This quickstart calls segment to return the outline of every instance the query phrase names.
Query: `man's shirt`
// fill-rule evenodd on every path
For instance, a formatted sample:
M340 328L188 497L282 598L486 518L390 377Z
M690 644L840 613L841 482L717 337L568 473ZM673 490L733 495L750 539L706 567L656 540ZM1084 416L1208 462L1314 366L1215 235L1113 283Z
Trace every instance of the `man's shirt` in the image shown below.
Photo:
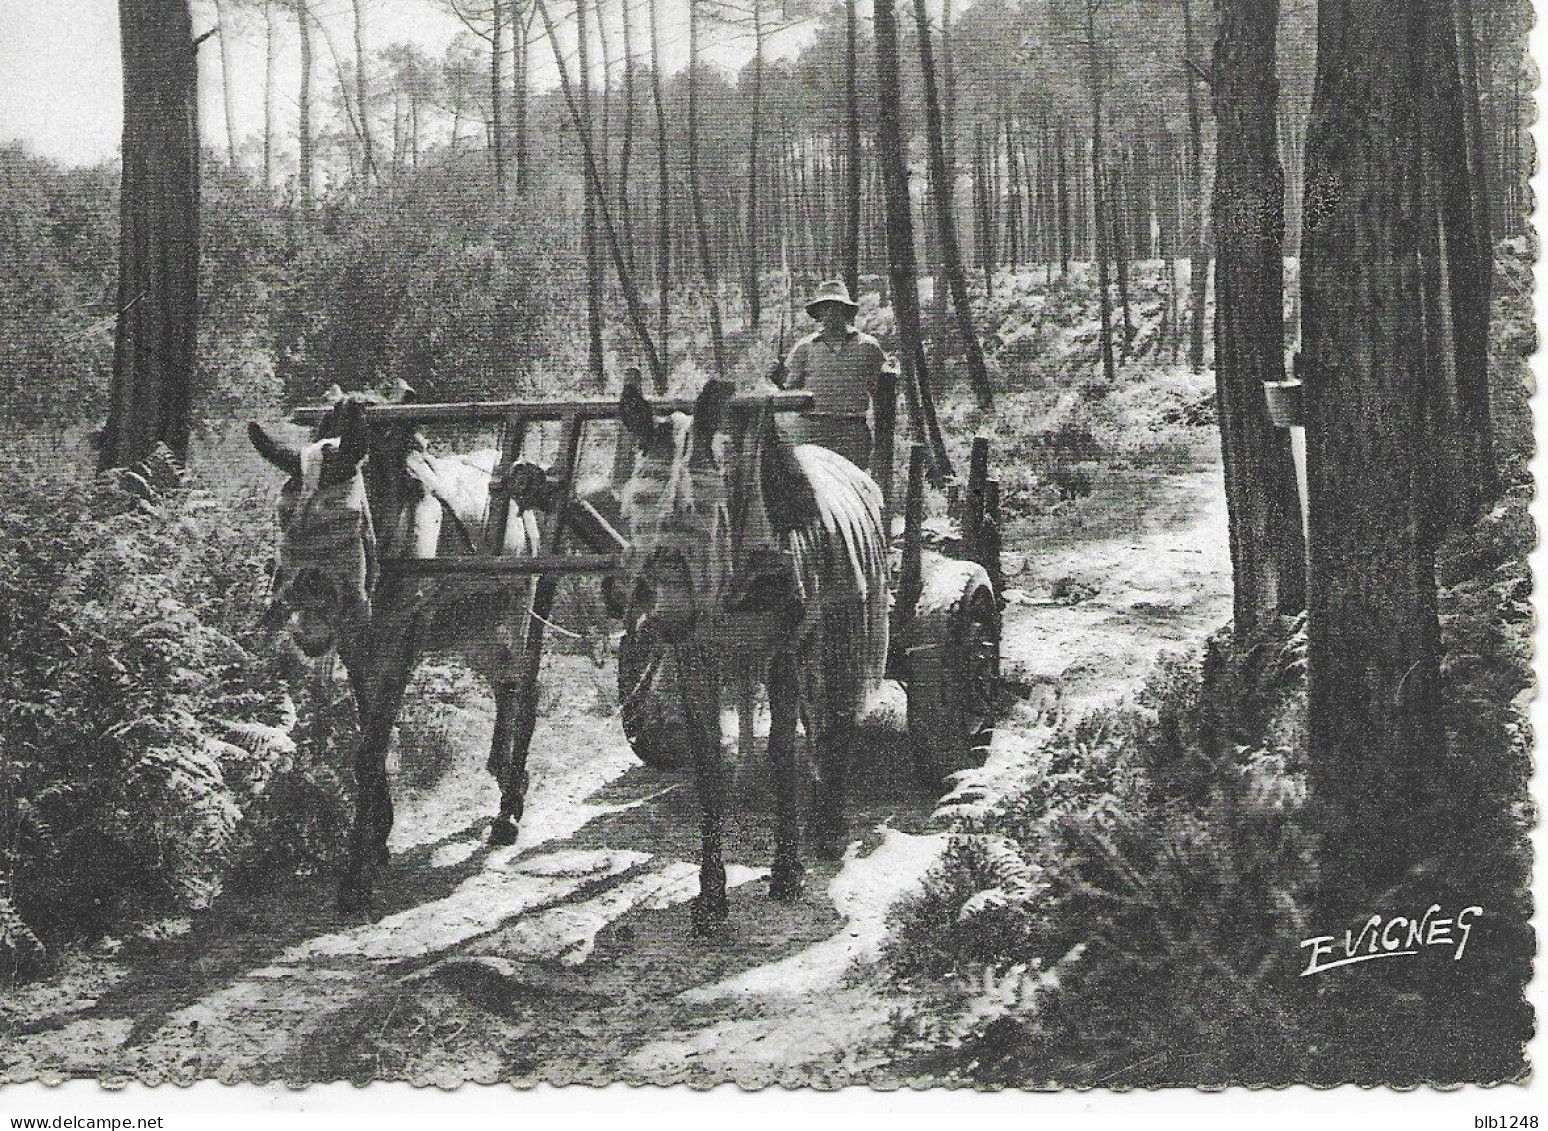
M820 330L798 341L788 357L786 389L810 391L814 399L813 415L862 416L866 414L885 359L884 352L877 339L850 326L839 338L829 337L826 331Z

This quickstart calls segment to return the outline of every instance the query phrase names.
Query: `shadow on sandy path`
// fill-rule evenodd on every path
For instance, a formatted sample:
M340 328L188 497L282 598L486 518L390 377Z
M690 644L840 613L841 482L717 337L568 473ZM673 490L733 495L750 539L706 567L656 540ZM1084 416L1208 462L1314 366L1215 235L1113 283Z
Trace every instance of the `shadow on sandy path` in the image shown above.
M366 922L360 916L343 916L335 906L335 883L329 876L290 879L267 887L227 892L207 911L192 918L187 932L160 940L132 939L116 955L123 977L88 1005L32 1018L8 1028L8 1036L22 1036L61 1029L78 1020L96 1018L133 1018L133 1025L124 1047L143 1043L167 1016L271 963L287 950ZM490 821L486 819L448 835L441 841L392 858L378 897L378 910L383 916L421 902L442 898L480 869L486 844L456 867L435 867L430 864L441 846L484 834Z

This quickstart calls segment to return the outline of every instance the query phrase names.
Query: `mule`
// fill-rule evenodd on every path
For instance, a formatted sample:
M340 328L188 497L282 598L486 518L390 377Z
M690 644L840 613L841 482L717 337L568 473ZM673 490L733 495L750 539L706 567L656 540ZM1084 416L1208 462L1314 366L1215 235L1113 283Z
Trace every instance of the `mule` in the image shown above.
M796 742L798 721L804 728L816 773L810 832L818 856L837 859L845 846L845 764L861 712L883 678L887 655L888 559L880 489L868 475L843 457L814 445L792 446L779 435L767 403L739 420L733 443L719 435L733 390L728 383L710 381L698 395L693 414L657 418L638 389L626 386L620 404L621 422L637 443L632 472L621 493L621 513L629 539L620 584L626 629L675 651L701 814L700 890L691 910L694 933L711 934L727 916L726 878L722 858L724 778L719 721L720 671L726 664L766 685L771 716L768 746L774 792L774 857L769 891L774 899L792 900L801 890Z
M355 757L357 799L348 857L337 893L340 910L369 911L376 870L385 862L393 815L386 765L388 743L415 660L422 651L457 646L495 688L496 718L488 765L502 796L489 836L496 845L514 843L524 807L526 736L517 736L515 667L522 645L527 585L496 577L421 580L382 571L382 560L479 553L498 453L490 451L450 459L430 455L410 424L368 428L365 411L376 398L339 394L305 446L291 446L251 422L248 435L261 456L288 476L277 501L277 554L265 622L288 633L302 653L315 659L336 651L346 668L357 706L361 734ZM520 555L538 551L535 512L513 505L499 553Z

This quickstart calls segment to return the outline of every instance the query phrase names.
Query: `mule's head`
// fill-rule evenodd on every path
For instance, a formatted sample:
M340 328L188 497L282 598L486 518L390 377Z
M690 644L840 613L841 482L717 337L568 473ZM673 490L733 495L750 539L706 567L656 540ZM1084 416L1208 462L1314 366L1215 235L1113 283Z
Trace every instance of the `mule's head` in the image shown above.
M729 487L715 439L734 387L727 382L709 381L698 396L692 417L677 413L658 420L636 385L626 386L621 401L621 421L638 445L632 473L621 493L621 516L630 542L621 586L627 628L674 644L690 637L701 617L719 607L731 577L733 548L729 512Z
M376 546L362 472L369 449L365 397L339 394L307 445L297 447L274 437L257 423L249 423L249 438L262 457L287 475L276 502L277 527L276 564L264 623L285 628L302 652L315 658L335 649L340 638L368 622Z

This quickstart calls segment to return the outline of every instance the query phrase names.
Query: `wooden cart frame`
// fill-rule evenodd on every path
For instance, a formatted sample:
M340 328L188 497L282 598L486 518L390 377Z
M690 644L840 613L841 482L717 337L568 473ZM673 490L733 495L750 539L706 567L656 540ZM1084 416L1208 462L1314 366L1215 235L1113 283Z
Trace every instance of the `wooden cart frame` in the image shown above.
M382 403L367 407L366 426L451 424L500 427L500 455L492 476L489 511L481 543L493 550L456 557L382 560L383 576L427 579L499 574L523 581L527 588L521 647L514 674L515 704L509 723L516 755L524 764L535 726L543 647L559 583L564 577L606 577L619 571L627 542L607 518L575 493L587 424L619 418L617 400ZM933 782L970 762L992 715L999 660L999 552L998 485L988 477L988 440L981 437L974 442L967 485L952 498L963 532L956 558L932 553L923 548L926 448L917 442L910 449L904 499L903 552L894 605L888 672L908 689L910 735L920 773ZM510 485L533 426L558 422L558 455L548 474L539 554L526 556L501 555L513 500ZM894 375L885 373L875 399L876 451L872 472L883 488L887 529L892 530L896 398ZM770 406L777 412L805 412L813 405L810 393L791 392L735 398L728 408L732 418ZM629 697L624 695L625 729L642 761L657 766L668 760L643 747L629 721ZM652 401L658 411L692 412L691 399ZM315 424L327 410L307 407L292 414L296 423ZM582 551L569 548L576 535L589 545ZM942 570L954 573L942 586Z

